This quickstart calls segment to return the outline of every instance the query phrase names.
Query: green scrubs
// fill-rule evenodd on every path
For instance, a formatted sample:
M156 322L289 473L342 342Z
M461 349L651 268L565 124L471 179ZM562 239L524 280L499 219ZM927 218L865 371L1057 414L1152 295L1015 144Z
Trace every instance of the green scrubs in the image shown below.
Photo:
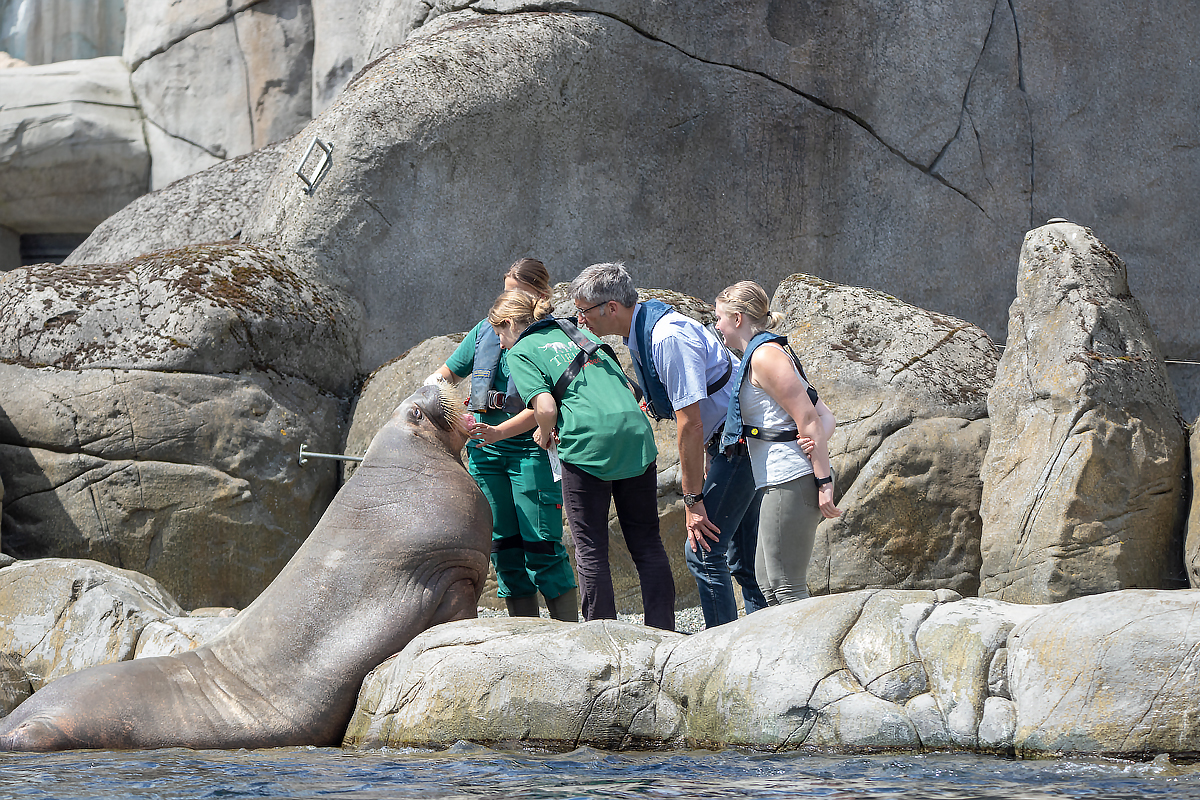
M552 600L576 587L575 576L562 541L562 502L560 485L554 479L546 453L538 447L530 431L490 445L468 442L468 470L489 502L493 514L492 561L496 569L499 597L528 597L539 593ZM469 377L474 369L475 345L480 326L488 325L485 318L468 334L445 364L456 375ZM504 392L508 385L507 353L502 353L492 387ZM502 410L475 412L478 420L494 427L513 416Z

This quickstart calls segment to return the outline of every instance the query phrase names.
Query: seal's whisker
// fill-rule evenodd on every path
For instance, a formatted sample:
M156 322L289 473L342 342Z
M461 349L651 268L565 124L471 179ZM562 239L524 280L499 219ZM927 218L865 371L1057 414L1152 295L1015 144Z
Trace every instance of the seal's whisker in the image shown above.
M466 435L467 431L463 421L463 413L464 407L463 400L457 396L452 387L446 382L439 380L436 384L439 394L439 401L442 414L447 427Z

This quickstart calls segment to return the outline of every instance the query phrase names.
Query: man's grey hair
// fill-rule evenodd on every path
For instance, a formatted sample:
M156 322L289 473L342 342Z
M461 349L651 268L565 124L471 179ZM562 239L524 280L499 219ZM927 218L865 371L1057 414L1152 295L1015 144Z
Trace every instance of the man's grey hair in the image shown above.
M632 279L622 262L595 264L584 269L570 284L569 292L573 301L583 302L589 305L615 300L626 308L634 306L638 300L638 295Z

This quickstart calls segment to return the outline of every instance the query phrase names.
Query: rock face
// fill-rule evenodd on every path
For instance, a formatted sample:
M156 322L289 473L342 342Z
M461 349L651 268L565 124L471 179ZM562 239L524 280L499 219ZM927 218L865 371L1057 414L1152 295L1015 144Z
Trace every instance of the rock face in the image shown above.
M248 218L257 211L265 184L280 166L282 144L276 144L219 164L179 180L158 191L143 195L101 223L91 234L63 263L69 265L120 263L155 251L230 240L238 237Z
M1012 626L1036 610L976 599L955 614L957 594L942 592L863 591L768 609L729 625L687 637L607 621L571 626L545 621L487 620L443 626L425 633L368 677L346 737L347 746L442 745L461 739L479 742L528 742L561 747L593 746L623 749L665 745L695 747L747 746L782 750L808 746L875 749L980 748L975 737L988 693L988 671ZM950 738L951 718L969 737ZM968 668L959 678L953 659L964 659ZM981 634L963 637L982 619Z
M20 233L85 233L149 189L150 156L143 136L141 116L131 88L129 68L116 56L38 66L16 67L0 71L0 224Z
M815 185L842 187L859 198L876 196L863 185L863 175L898 188L907 202L888 206L898 236L890 259L913 250L960 253L957 263L977 263L973 242L932 222L932 217L971 205L961 195L906 163L850 119L746 68L724 67L711 38L672 47L611 16L563 13L480 15L443 14L353 82L289 149L285 163L297 161L314 136L335 145L330 171L311 196L294 175L278 174L254 223L247 227L246 240L269 242L357 287L370 320L388 318L389 324L370 324L363 357L369 370L431 334L466 329L494 296L491 283L472 280L483 264L510 263L516 253L536 251L551 266L627 258L644 285L677 287L707 299L725 285L726 264L763 264L767 283L786 277L785 265L814 261L817 247L837 249L839 240L818 234L819 204L797 203ZM393 310L413 296L440 296L446 286L454 286L462 307L448 311L435 304L408 304L402 317ZM791 148L798 141L839 145L819 158L796 158ZM963 280L958 266L919 279L943 287ZM471 235L444 223L450 216L471 220ZM662 18L624 5L635 20L662 23ZM957 101L949 136L958 122L962 104ZM695 235L697 231L726 231L728 236ZM823 264L842 260L822 250ZM435 274L424 267L435 262L446 266ZM842 231L859 224L842 220Z
M845 513L841 518L820 523L808 576L809 592L820 594L864 588L950 588L969 596L978 590L980 519L980 467L989 432L985 403L999 355L984 330L964 321L920 309L874 290L835 285L808 275L793 275L780 284L771 306L786 317L778 331L787 334L809 377L839 421L830 446L835 474L835 496Z
M0 286L0 353L6 361L0 386L0 475L8 491L3 523L5 552L21 557L85 557L136 569L156 577L187 606L245 606L268 584L307 535L336 491L336 470L329 464L297 465L300 443L325 453L342 439L342 400L355 378L357 308L341 294L290 269L278 256L255 247L214 245L163 252L122 264L63 267L44 265L15 270Z
M1197 676L1195 617L1198 593L1130 590L1074 600L1046 608L1014 630L1008 641L1008 668L1011 697L1018 710L1014 744L1018 752L1112 752L1139 753L1195 751L1200 741L1200 732L1195 715Z
M214 374L235 372L267 365L280 374L301 377L326 390L346 392L354 380L358 308L342 294L291 269L279 256L263 248L217 244L162 252L120 264L71 266L37 265L12 272L0 286L0 358L11 363L72 369L105 368L138 368Z
M1195 592L1126 591L1049 606L1023 606L979 598L959 599L951 592L883 590L815 598L759 612L737 622L688 637L608 621L571 625L546 621L480 620L445 625L428 631L368 676L344 743L352 747L447 746L459 740L513 746L528 743L567 749L587 745L611 748L746 746L774 750L814 746L835 750L962 750L1035 756L1069 752L1133 756L1195 752L1200 740L1191 711L1197 701L1194 616L1200 596Z
M305 440L315 450L337 442L340 404L304 382L269 374L210 376L138 370L38 370L0 364L0 406L4 411L0 434L0 476L6 488L3 523L5 552L26 559L54 556L92 559L137 570L160 580L185 606L246 606L270 582L311 530L336 490L336 472L326 464L297 466L298 447Z
M148 142L154 157L150 188L157 189L227 158L242 155L294 134L311 119L311 65L313 28L309 4L292 0L252 0L190 3L182 5L164 0L130 0L125 8L129 21L123 57L133 71L132 83L146 117Z
M33 692L55 679L90 666L132 658L141 630L153 621L182 614L181 608L157 582L143 575L91 562L65 559L48 559L11 565L0 570L0 620L0 652L21 669Z
M1010 336L988 404L993 431L984 467L982 594L1014 602L1052 602L1124 588L1163 588L1178 584L1182 570L1176 533L1181 500L1185 442L1179 409L1151 326L1129 290L1124 263L1084 227L1057 222L1030 232L1022 248L1018 295L1010 310Z

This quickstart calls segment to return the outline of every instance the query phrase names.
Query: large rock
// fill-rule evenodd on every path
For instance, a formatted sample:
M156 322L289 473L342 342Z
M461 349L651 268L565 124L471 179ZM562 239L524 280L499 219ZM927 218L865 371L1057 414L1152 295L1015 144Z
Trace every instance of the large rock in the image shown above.
M145 117L153 165L150 188L157 189L227 158L242 155L294 134L311 119L311 64L313 29L309 3L292 0L256 0L252 2L206 2L182 5L164 0L138 0L127 9L129 23L124 55L133 70L132 82Z
M96 264L124 262L155 251L237 239L249 216L257 212L265 185L280 165L282 144L266 146L250 154L226 161L175 182L158 191L142 196L101 223L81 245L64 260L63 264Z
M680 713L659 691L662 666L656 659L661 644L683 636L617 622L565 623L502 618L470 625L448 624L432 628L367 676L346 735L346 744L358 747L381 747L404 741L442 747L459 739L496 742L522 741L549 746L596 746L611 749L634 748L677 738ZM471 650L479 654L469 667L465 656Z
M755 14L754 42L770 47L762 2L744 13L705 15L706 21L674 47L610 16L583 14L443 14L352 82L290 148L285 163L297 161L314 136L334 144L331 168L311 195L291 173L277 175L257 220L245 231L248 241L268 241L348 282L363 299L370 323L364 358L370 370L429 335L467 329L495 294L490 282L473 280L481 269L535 251L550 265L629 259L643 285L671 286L708 299L727 283L731 264L755 264L768 284L786 276L794 263L819 263L835 275L851 275L833 264L921 262L925 269L905 275L916 298L945 296L952 285L968 293L963 265L984 262L987 236L964 236L944 219L979 214L978 205L900 156L852 118L799 93L779 75L765 81L757 68L731 69L690 48L697 37L708 46ZM887 255L863 253L864 231L876 229L880 215L890 219ZM964 69L946 131L951 139L962 112L963 88L979 51L969 57L956 63ZM830 230L830 201L800 203L817 184L839 192L836 232ZM660 5L640 5L633 19L670 17ZM452 307L410 299L442 297L449 285L460 302ZM801 12L778 9L775 22L802 27ZM778 50L777 65L804 51L804 42ZM989 290L971 283L971 311ZM987 31L992 7L980 8L980 37ZM979 199L999 220L1010 212ZM944 266L929 263L931 251L946 259ZM994 299L1001 304L1012 290L1004 286ZM871 187L889 185L887 197ZM664 23L675 34L686 26Z
M88 561L49 559L14 564L0 570L0 653L19 664L34 691L56 678L99 664L111 663L132 658L141 630L153 621L183 614L180 606L157 582L141 574Z
M985 331L965 321L921 309L871 289L835 285L809 275L793 275L778 287L771 306L786 318L777 330L787 334L809 377L839 421L829 447L836 476L835 494L844 516L820 523L808 574L809 591L818 594L864 588L949 588L970 596L978 590L980 519L980 465L989 434L985 403L999 355Z
M554 747L744 746L785 749L808 746L883 750L946 746L947 742L923 742L912 702L935 696L932 714L953 697L926 682L925 673L953 672L955 654L972 652L987 665L997 645L994 636L951 652L936 646L927 655L918 643L931 614L960 605L954 592L864 591L809 600L756 613L740 621L688 637L613 622L597 622L574 626L544 621L486 620L442 626L427 632L368 676L344 742L349 746L442 746L462 739L483 743L534 743ZM959 630L971 631L981 618L1003 617L1005 604L979 600L958 613ZM988 695L987 675L968 670L971 697ZM961 749L978 749L973 739L951 744Z
M1123 262L1085 227L1059 221L1028 233L1021 252L1018 296L1010 310L1009 339L988 404L993 431L983 471L982 594L1014 602L1043 603L1125 588L1160 588L1178 585L1182 569L1177 537L1185 457L1182 419L1152 327L1130 291Z
M428 630L367 677L344 742L349 747L447 746L459 740L514 748L529 744L565 749L588 745L617 749L742 746L775 750L809 747L851 752L892 750L994 752L1039 756L1076 752L1144 757L1158 753L1192 754L1200 744L1193 708L1200 699L1196 678L1200 634L1193 623L1200 593L1125 591L1048 606L1029 606L939 592L882 590L818 597L766 610L713 630L687 637L609 621L571 625L547 621L492 619L453 623Z
M1071 600L1044 610L1013 630L1008 643L1008 666L1011 695L1018 711L1014 744L1018 753L1076 752L1130 755L1196 751L1200 746L1200 725L1194 712L1200 699L1200 662L1196 661L1200 648L1195 621L1200 592L1130 591Z
M36 265L11 272L0 285L0 358L12 363L68 369L110 368L167 370L202 373L230 373L267 367L284 375L300 377L324 390L346 394L356 379L358 306L343 294L295 270L275 252L247 245L215 244L164 251L122 263L102 265Z
M120 58L108 57L38 66L16 67L0 71L0 225L25 233L85 233L149 189L150 160L142 118L131 87L129 70Z
M313 528L337 489L335 469L325 464L297 465L299 446L303 442L320 451L339 442L340 402L303 381L267 373L215 376L150 371L33 369L0 363L0 477L6 489L2 527L5 552L27 559L54 556L92 559L140 571L157 579L188 607L217 605L244 607L261 592Z

